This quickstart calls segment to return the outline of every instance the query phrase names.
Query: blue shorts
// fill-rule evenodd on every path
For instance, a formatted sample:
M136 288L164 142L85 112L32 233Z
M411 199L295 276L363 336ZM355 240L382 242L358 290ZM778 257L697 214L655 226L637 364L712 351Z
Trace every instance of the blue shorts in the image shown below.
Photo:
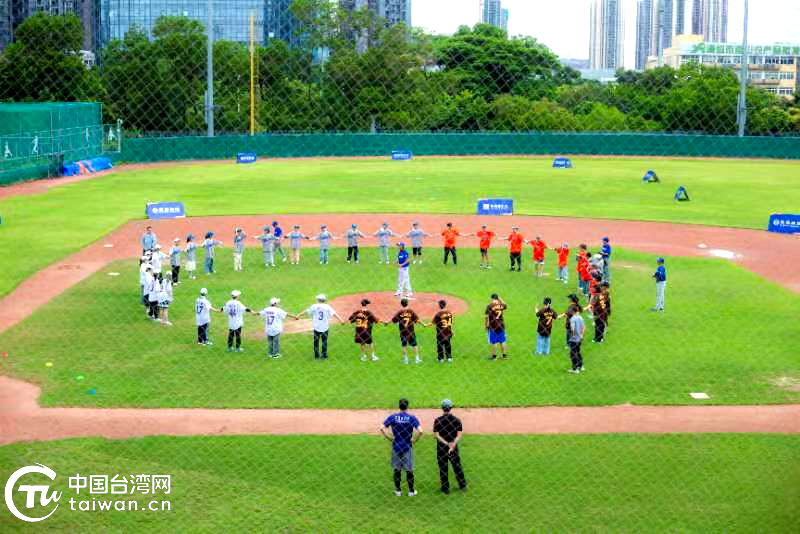
M492 345L506 342L506 336L504 331L496 332L489 330L488 335L488 342Z

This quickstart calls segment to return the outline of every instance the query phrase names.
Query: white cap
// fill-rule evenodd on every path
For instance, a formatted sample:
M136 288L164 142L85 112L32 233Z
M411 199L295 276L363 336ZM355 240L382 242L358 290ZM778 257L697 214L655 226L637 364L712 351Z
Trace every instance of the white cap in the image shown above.
M280 303L280 299L276 297L272 297L269 302L271 303L269 304L273 306Z
M141 260L144 262L150 259L148 256L143 256L142 255Z
M231 296L235 298L240 296L241 295L241 291L237 290L233 290L231 293Z
M154 248L155 249L159 249L160 251L161 247L159 244L156 244Z
M601 260L602 258L601 254L594 254L593 257L594 260Z
M322 302L326 301L326 296L323 294L319 294L316 296L316 300L320 302Z
M200 294L202 295L206 295L208 294L208 290L205 288L201 288L200 290Z
M174 238L173 241L174 243L178 243L180 242L180 238Z

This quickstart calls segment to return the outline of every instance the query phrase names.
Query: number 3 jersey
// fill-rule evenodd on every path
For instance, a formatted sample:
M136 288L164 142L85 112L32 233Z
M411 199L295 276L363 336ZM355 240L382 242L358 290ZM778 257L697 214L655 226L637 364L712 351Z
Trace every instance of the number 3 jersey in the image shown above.
M306 311L307 314L311 316L312 320L313 329L318 332L327 332L329 329L329 325L330 319L333 315L335 313L333 309L330 305L322 303L318 303L309 307Z

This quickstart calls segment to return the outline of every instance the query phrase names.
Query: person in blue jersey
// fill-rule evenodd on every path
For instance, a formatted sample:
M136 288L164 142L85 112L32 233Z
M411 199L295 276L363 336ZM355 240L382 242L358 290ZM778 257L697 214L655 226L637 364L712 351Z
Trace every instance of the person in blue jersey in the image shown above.
M381 434L392 443L391 465L393 469L395 496L402 496L401 485L402 470L406 471L409 496L416 496L417 492L414 488L413 459L413 446L422 436L423 432L420 427L419 421L414 415L407 413L409 401L404 398L399 400L399 407L400 411L387 417L380 429ZM386 428L391 428L391 433L387 433Z
M214 239L214 232L210 231L206 233L202 246L205 250L205 273L209 275L214 273L214 269L215 247L224 245L221 241Z
M398 282L396 296L403 296L405 291L405 296L409 297L413 296L413 293L410 280L409 266L411 262L408 251L407 251L403 242L397 244L399 250L397 258L398 268Z
M602 270L603 280L601 281L610 283L611 278L610 267L610 261L612 252L612 248L610 245L610 241L608 237L603 237L602 241L601 252L600 251L603 261L603 268Z
M274 252L280 253L283 262L287 262L287 256L284 250L281 245L281 240L283 235L283 231L280 227L278 221L273 221L272 224L273 230L273 234L276 239L274 242Z
M657 268L653 276L656 282L656 306L650 310L653 311L664 311L665 301L665 292L667 275L664 264L665 262L664 258L657 258Z

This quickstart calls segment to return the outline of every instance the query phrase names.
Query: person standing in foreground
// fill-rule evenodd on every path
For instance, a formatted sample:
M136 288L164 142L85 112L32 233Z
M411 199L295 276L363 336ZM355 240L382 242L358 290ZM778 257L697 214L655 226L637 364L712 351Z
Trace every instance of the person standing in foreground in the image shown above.
M554 249L557 254L558 271L557 272L557 280L567 284L568 282L568 257L570 252L569 243L564 243L559 248Z
M545 251L548 245L537 235L534 240L530 243L533 248L533 258L536 277L544 277Z
M543 309L535 308L535 314L538 319L537 332L537 338L536 355L549 355L551 346L551 338L553 321L558 317L558 313L552 309L551 305L552 301L550 297L545 297L543 303Z
M412 249L412 263L416 264L417 262L422 263L423 245L423 237L430 237L430 234L428 234L419 228L419 222L412 222L412 229L405 235L411 239Z
M503 359L507 359L506 346L506 339L504 319L504 312L507 308L506 303L500 298L498 294L491 294L491 301L487 306L485 312L485 326L488 336L488 341L491 347L491 351L490 360L497 360L497 346L500 345Z
M653 311L664 311L665 301L665 292L667 276L664 264L665 263L664 258L657 258L657 268L653 276L656 282L656 306L650 310Z
M347 263L354 261L357 265L359 262L359 256L358 239L366 237L360 230L358 230L357 224L352 224L350 229L346 232L347 243L348 247L347 252Z
M575 294L573 293L567 296L568 300L567 311L558 318L564 317L566 318L565 325L566 329L565 342L565 348L569 350L570 328L570 320L573 314L572 311L573 306L578 314L582 313L583 309L580 303L580 298Z
M381 227L373 235L378 238L379 250L379 264L384 263L389 264L389 254L390 238L397 235L389 228L389 222L384 222Z
M242 271L243 269L242 264L246 235L242 228L236 227L233 239L233 255L234 271Z
M288 316L298 320L298 316L290 314L279 307L280 299L276 297L270 299L269 306L258 312L252 312L262 317L265 321L265 330L268 346L268 351L267 356L274 359L280 358L280 336L283 330L283 320Z
M336 317L340 323L344 322L332 307L326 303L326 297L323 293L316 296L316 303L311 306L302 312L312 317L313 335L313 346L315 359L328 359L327 347L328 337L331 317Z
M231 291L231 299L224 305L224 311L228 317L229 325L229 330L227 342L227 348L228 352L243 352L244 349L241 346L241 332L244 322L244 312L250 313L252 310L243 305L238 299L241 294L238 290Z
M206 288L200 288L200 296L196 299L195 306L197 333L197 341L199 345L205 345L209 346L213 344L208 337L208 332L210 324L210 311L223 312L223 308L215 309L207 298L208 292Z
M149 316L151 320L160 321L158 302L160 297L162 276L160 272L153 271L148 290L148 294Z
M602 273L603 277L603 282L608 282L609 284L611 279L610 266L610 261L611 257L612 249L610 245L610 241L608 237L603 237L602 239L601 254L603 261Z
M399 399L399 406L400 412L388 416L380 429L381 434L392 443L391 465L393 469L393 477L396 497L402 496L401 486L402 470L406 471L409 496L416 496L418 492L414 489L413 458L413 446L423 435L418 418L406 412L410 402L406 399ZM391 428L391 435L386 433L386 428Z
M186 242L186 246L185 250L187 257L186 268L189 279L196 279L195 273L196 271L196 256L197 246L194 241L194 237L191 233L187 235Z
M263 227L263 234L253 237L262 243L262 250L264 263L265 267L275 267L274 256L274 251L276 240L278 239L271 234L271 228L268 224Z
M399 242L398 245L399 250L397 258L398 266L398 282L396 296L403 296L404 292L407 297L411 297L413 293L410 281L410 276L409 267L411 260L403 242Z
M179 277L181 266L181 258L182 250L179 245L181 240L178 237L173 240L173 245L169 251L171 270L171 277L174 285L179 285Z
M375 353L372 335L372 326L380 321L377 318L368 308L370 301L367 299L361 299L361 308L350 315L348 322L355 324L355 343L359 345L362 353L361 357L361 361L365 362L368 360L367 353L368 349L371 353L371 358L374 362L379 360Z
M446 309L447 304L445 300L439 300L438 304L440 311L433 316L432 323L436 327L437 349L437 359L440 364L446 359L447 363L452 363L452 344L451 344L453 333L452 327L453 325L453 314Z
M401 309L394 316L390 322L398 324L403 355L403 364L409 364L408 351L408 346L412 346L415 356L415 363L419 365L422 361L419 355L419 350L415 333L415 324L420 323L419 316L412 310L408 308L408 300L404 298L401 301ZM388 321L383 324L389 325Z
M157 242L157 236L153 232L151 226L147 226L145 232L142 236L140 241L142 248L142 254L153 251Z
M159 294L159 311L162 324L168 326L172 326L172 324L169 320L169 306L173 299L173 288L172 277L168 274L162 277L161 284L161 290Z
M487 229L487 225L481 225L481 230L476 233L476 236L479 240L479 246L481 258L480 268L491 269L491 267L488 254L492 239L495 237L495 233Z
M585 331L585 325L582 316L578 312L574 305L570 309L570 315L569 322L570 332L569 343L572 368L568 371L577 375L584 370L583 359L581 352L581 346Z
M460 234L458 230L454 228L452 223L448 222L446 225L446 229L440 234L444 237L443 262L446 266L451 255L453 260L453 265L457 265L456 237L461 236L468 236L471 234Z
M218 246L222 246L222 242L214 239L214 232L211 231L206 233L202 246L205 250L205 271L207 275L214 274L214 268L215 248Z
M460 489L463 491L467 489L467 485L463 469L461 465L460 453L458 445L462 437L463 428L460 419L450 413L453 405L452 400L444 399L441 405L444 414L434 419L433 432L437 442L437 459L442 493L449 494L449 468L448 464L452 464L453 470Z
M319 234L312 238L319 241L319 250L320 254L319 259L319 264L327 265L329 260L329 255L330 241L337 238L327 229L327 225L321 225Z
M279 253L282 258L283 263L287 261L287 257L285 252L282 247L281 242L283 235L283 231L280 227L278 221L273 221L272 224L273 230L273 234L275 238L274 243L274 251Z

